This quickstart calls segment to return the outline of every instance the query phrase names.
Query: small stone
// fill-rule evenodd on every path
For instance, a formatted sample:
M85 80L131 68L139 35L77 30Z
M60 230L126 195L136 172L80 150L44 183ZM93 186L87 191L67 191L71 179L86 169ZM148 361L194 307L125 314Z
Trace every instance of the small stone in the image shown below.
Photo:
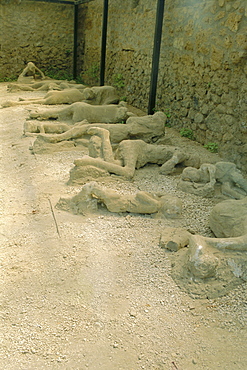
M131 315L129 316L136 317L137 316L137 312L133 309L131 309L129 314Z

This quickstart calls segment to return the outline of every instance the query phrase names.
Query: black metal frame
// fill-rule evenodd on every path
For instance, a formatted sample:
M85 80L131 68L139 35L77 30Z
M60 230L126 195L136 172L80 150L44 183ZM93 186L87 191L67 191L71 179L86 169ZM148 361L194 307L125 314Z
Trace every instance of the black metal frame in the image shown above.
M74 1L58 0L29 0L27 1L36 2L42 2L55 3L67 5L73 5L74 7L74 36L73 55L73 78L76 79L77 75L77 60L78 40L78 13L79 5L87 3L92 1L94 0L78 0Z
M78 38L78 9L79 5L75 4L74 7L74 35L73 60L73 78L76 79L77 75L77 62Z
M155 107L156 103L157 87L159 67L160 53L162 33L163 22L164 14L165 0L157 0L156 20L155 29L153 49L152 65L150 86L148 110L148 114L154 114ZM108 13L108 0L104 0L103 20L102 25L102 34L101 55L100 78L100 86L104 85L105 68L106 52L107 29Z
M155 109L156 102L157 88L158 75L159 69L160 49L161 45L162 31L164 12L165 0L158 0L157 4L156 19L155 31L154 38L153 54L152 63L151 79L150 86L149 99L148 110L148 114L153 114Z
M161 43L164 12L165 0L157 0L156 21L154 39L153 50L152 65L150 85L149 99L148 110L148 114L153 114L154 112L156 102L157 86L159 66L160 52ZM74 5L74 37L73 60L73 78L75 79L77 76L77 57L78 35L78 9L80 4L85 4L94 0L77 0L73 1L59 0L29 0L29 1L57 3L61 4ZM102 30L101 49L100 77L100 85L103 86L105 81L106 48L107 40L108 9L108 0L103 0L104 4L103 9Z
M74 1L58 0L29 0L27 1L34 2L43 2L56 3L70 5L74 5L75 3Z
M36 2L43 2L58 3L72 5L78 5L87 3L92 1L94 0L80 0L76 1L76 0L75 1L65 0L29 0L27 1Z
M103 18L102 25L102 31L101 50L101 55L100 74L100 86L102 86L104 85L105 75L105 71L106 53L106 49L107 33L108 13L108 0L104 0Z

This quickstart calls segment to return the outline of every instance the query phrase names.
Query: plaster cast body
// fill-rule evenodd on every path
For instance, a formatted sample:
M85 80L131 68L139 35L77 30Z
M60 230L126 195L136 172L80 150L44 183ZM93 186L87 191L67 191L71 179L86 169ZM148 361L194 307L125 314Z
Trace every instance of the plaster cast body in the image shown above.
M246 254L247 248L247 197L240 200L226 200L217 204L213 209L210 215L210 226L217 238L206 237L199 235L193 235L184 229L169 228L163 230L160 241L161 247L178 252L173 254L172 261L172 275L178 285L183 289L190 292L193 296L213 298L225 294L238 285L247 280L247 258Z
M180 215L182 208L182 202L176 197L168 195L164 195L160 196L142 191L140 191L135 194L121 194L111 189L102 187L95 182L90 182L83 186L79 194L71 199L60 199L56 207L62 209L78 214L83 214L97 210L98 204L103 203L110 212L125 212L143 214L154 214L156 213L164 217L176 217Z
M8 92L19 91L19 90L24 91L43 91L58 90L58 91L62 90L58 81L54 80L43 80L39 82L35 82L28 84L21 84L16 82L10 83L7 86L7 90Z
M198 169L188 167L184 169L179 183L178 188L186 192L206 197L213 197L215 194L215 186L219 185L221 194L236 199L240 199L247 196L247 180L242 176L240 171L237 169L235 164L230 162L218 162L215 164L202 164L200 168Z
M117 104L119 101L115 88L110 86L106 86L87 88L82 85L80 89L74 85L71 87L62 89L63 84L58 85L50 82L48 84L48 88L53 90L47 93L43 98L25 99L20 99L20 101L7 101L2 104L2 108L19 105L40 104L47 105L70 104L77 102L83 102L98 105Z
M38 68L36 66L33 62L28 62L26 67L24 69L19 76L17 81L21 83L29 83L33 80L37 80L35 79L39 76L39 78L44 79L46 78L43 72ZM38 76L37 75L38 73Z
M117 105L113 104L105 105L93 105L83 102L76 102L64 108L58 108L56 109L33 112L29 115L31 119L47 120L51 119L66 120L70 120L74 123L79 122L86 119L91 123L112 123L125 122L130 115L131 115L128 111L124 104L121 102Z
M212 210L209 219L210 228L217 238L206 237L199 235L192 235L191 233L188 239L188 233L184 234L183 242L180 243L180 248L190 244L192 240L194 244L208 246L217 248L223 250L232 250L247 251L247 197L238 200L228 199L217 204ZM173 230L172 237L176 238L176 229ZM168 243L168 238L165 242ZM181 231L177 232L181 234Z
M126 124L93 124L93 126L109 130L111 143L118 143L127 139L141 139L147 142L153 142L165 134L165 129L166 115L161 112L157 112L153 115L140 117L129 117L126 122ZM56 135L39 135L38 139L43 140L49 143L58 143L62 141L74 140L84 138L88 136L87 131L92 125L86 120L74 124L73 126L63 123L45 123L30 121L26 121L24 124L24 134L28 135L37 133L52 134Z
M127 178L131 178L134 176L135 170L142 167L148 163L161 164L160 172L163 174L171 174L175 169L175 165L182 163L186 165L191 163L195 164L197 162L197 158L189 158L186 153L182 152L179 148L171 146L148 144L141 140L123 140L119 145L114 156L110 141L110 135L108 131L101 128L93 127L88 130L88 134L100 136L101 142L101 148L99 152L99 157L93 158L90 155L74 161L75 167L88 166L94 166L101 169ZM77 170L75 169L73 173Z

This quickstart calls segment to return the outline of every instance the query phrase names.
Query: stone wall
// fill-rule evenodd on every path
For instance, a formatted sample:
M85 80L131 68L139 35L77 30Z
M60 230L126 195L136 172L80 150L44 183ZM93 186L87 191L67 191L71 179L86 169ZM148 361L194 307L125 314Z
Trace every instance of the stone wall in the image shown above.
M32 61L45 72L50 69L67 71L68 75L72 73L73 57L73 36L74 24L73 15L74 10L72 5L67 5L43 2L38 2L23 0L2 0L0 3L0 78L7 77L18 76L23 69L27 62Z
M233 161L243 170L247 172L247 99L246 95L247 85L247 4L245 0L166 0L164 21L156 108L165 112L169 117L169 124L178 129L184 128L192 130L196 140L203 144L218 144L220 154L226 159ZM106 83L122 87L121 94L127 96L130 103L147 111L149 91L153 41L157 0L114 0L109 6L106 72ZM102 1L96 0L80 7L84 15L83 54L81 61L82 74L89 83L97 83L100 60Z
M98 1L96 0L79 6L79 12L78 17L79 21L78 30L78 71L82 78L85 83L91 85L95 85L99 84L99 78L101 46L102 15L103 9L103 1Z

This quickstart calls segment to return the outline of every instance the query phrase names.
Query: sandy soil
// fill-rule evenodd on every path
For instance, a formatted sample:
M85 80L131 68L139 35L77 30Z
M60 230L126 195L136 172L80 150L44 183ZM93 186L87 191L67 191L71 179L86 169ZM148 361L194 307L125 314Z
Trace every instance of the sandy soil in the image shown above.
M58 210L55 206L60 197L71 196L79 192L80 187L66 185L74 159L79 158L84 152L71 151L40 155L32 155L29 149L35 138L23 137L23 125L31 106L0 109L1 145L1 252L0 256L1 276L1 326L0 333L1 347L0 368L8 370L61 369L119 370L160 369L170 370L213 369L235 370L247 368L246 284L242 284L225 296L213 299L195 299L177 286L171 276L171 264L169 256L159 245L160 232L167 226L183 226L205 235L210 234L207 219L214 202L177 192L185 204L182 216L179 220L156 219L149 216L126 214L112 214L103 209L89 217L71 214ZM178 176L163 177L159 175L157 166L148 166L138 171L131 182L124 181L115 176L105 181L105 185L122 191L142 190L175 192L174 185ZM5 100L17 100L19 96L28 97L44 96L43 92L22 92L7 94L6 83L1 83L0 88L0 103Z

